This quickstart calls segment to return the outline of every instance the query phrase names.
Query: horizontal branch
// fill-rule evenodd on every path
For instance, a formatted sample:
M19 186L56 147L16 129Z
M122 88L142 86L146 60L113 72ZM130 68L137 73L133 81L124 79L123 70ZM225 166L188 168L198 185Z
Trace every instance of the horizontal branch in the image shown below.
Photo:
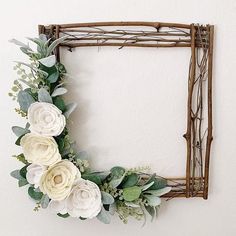
M60 29L60 32L63 33L68 33L72 32L85 33L94 34L98 33L103 34L110 34L127 35L146 36L177 36L190 37L190 34L188 33L176 33L169 31L134 31L124 30L118 29L120 30L115 30L111 31L102 29L97 30L93 29L89 30L81 29Z
M61 28L67 28L86 27L90 27L109 26L144 26L157 28L164 27L173 27L186 29L190 29L191 27L191 25L187 24L173 23L155 22L147 22L139 21L135 22L130 21L132 22L100 22L82 23L65 24L61 24L60 27Z
M191 44L189 43L175 43L157 44L159 43L153 44L135 43L101 43L97 42L99 43L75 43L71 44L69 43L64 43L60 44L60 46L65 47L73 48L78 47L85 47L102 46L110 46L127 47L149 47L153 48L162 47L168 48L166 47L191 47Z

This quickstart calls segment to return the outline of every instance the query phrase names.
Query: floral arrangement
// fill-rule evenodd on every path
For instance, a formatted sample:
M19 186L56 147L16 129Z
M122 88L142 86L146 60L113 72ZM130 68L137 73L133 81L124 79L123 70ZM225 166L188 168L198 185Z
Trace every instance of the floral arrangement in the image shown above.
M167 186L167 180L158 176L145 173L146 168L126 169L117 165L108 171L91 171L84 151L77 151L70 137L67 122L70 115L76 107L76 103L65 104L62 96L68 91L65 87L66 68L55 58L54 50L66 37L55 40L47 39L45 35L40 35L39 38L28 38L37 46L37 50L33 50L29 45L14 39L10 41L20 46L21 51L28 56L30 63L16 62L15 69L19 77L14 83L9 95L19 103L19 108L15 109L18 114L27 119L25 127L13 126L12 130L17 137L15 144L21 146L23 153L13 156L24 165L21 169L11 172L11 176L17 179L19 187L28 186L28 194L36 203L35 212L42 208L47 208L61 217L75 217L82 220L91 219L95 217L104 223L110 223L111 216L116 213L125 224L130 216L138 220L144 219L145 222L147 213L154 219L161 204L161 196L169 192L172 188Z

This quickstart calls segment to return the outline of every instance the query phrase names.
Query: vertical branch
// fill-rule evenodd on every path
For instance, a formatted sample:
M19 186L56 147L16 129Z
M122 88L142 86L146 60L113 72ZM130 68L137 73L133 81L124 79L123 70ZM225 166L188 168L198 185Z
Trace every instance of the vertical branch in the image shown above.
M184 136L186 140L187 144L187 155L186 174L186 198L190 197L190 191L191 173L191 153L192 139L191 134L192 128L191 130L192 122L192 102L193 90L195 78L196 61L195 50L195 40L196 32L194 24L192 24L191 27L191 55L190 72L188 84L188 93L187 112L187 131L185 135Z
M208 198L208 191L209 171L209 167L210 155L211 143L213 139L212 134L212 77L213 57L213 46L214 30L214 26L208 26L209 40L209 44L208 63L208 131L206 148L205 161L205 170L204 174L205 176L203 198L206 199Z
M45 33L45 29L44 25L38 25L38 34L41 35L39 34L44 34Z
M58 45L56 48L56 53L55 51L56 57L58 62L60 62L60 48ZM56 29L55 38L58 39L59 38L60 30L60 26L58 25L56 25Z

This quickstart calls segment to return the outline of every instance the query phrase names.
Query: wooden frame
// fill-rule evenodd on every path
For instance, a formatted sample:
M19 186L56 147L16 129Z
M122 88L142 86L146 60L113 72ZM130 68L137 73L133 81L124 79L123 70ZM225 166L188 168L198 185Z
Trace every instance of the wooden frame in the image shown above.
M60 44L55 53L59 61L60 59L60 47L67 47L71 52L73 48L79 47L104 46L118 46L120 49L124 47L151 47L155 48L160 47L186 47L190 48L191 52L188 81L187 118L187 124L186 133L183 135L186 140L187 147L186 164L186 176L177 178L167 178L172 187L172 191L164 196L168 198L183 197L199 197L208 198L209 175L209 166L212 137L212 78L213 56L213 49L214 25L185 24L153 22L97 22L95 23L84 23L54 25L45 26L40 24L38 28L40 34L44 33L50 38L60 38L66 35L68 36L64 42ZM204 107L206 106L207 112L206 117L204 117ZM203 127L204 123L206 127L204 131Z

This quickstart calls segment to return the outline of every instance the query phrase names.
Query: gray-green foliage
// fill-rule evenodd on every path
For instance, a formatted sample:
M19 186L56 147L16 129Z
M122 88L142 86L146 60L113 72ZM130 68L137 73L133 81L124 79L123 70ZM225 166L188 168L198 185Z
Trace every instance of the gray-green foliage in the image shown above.
M30 132L29 129L23 128L18 126L14 126L13 125L12 130L17 137L21 137L21 136L25 135L25 134Z
M114 199L112 195L106 192L102 191L101 190L102 198L102 203L106 205L110 205L114 203Z
M39 102L53 103L52 99L49 93L46 89L42 87L42 88L39 89L38 94L38 98Z
M110 171L111 171L111 179L109 183L113 188L115 188L120 185L124 178L126 173L125 169L123 167L115 166L117 167L113 167Z
M63 159L67 159L73 163L80 171L83 179L91 181L98 185L101 191L102 209L96 218L104 223L108 224L112 215L117 212L121 220L126 224L129 217L133 217L138 220L142 219L146 220L146 213L150 214L152 218L156 217L158 208L161 202L160 196L164 195L172 189L167 186L167 182L164 178L157 177L154 173L147 181L142 174L150 169L146 167L141 167L130 169L126 169L119 166L112 167L110 171L91 172L86 152L77 152L74 148L74 143L71 139L66 127L59 136L54 137L58 145L59 151ZM39 38L27 38L38 46L35 52L29 45L13 39L11 42L19 46L21 51L29 57L29 63L21 62L17 62L14 68L19 78L15 80L13 85L9 94L13 99L19 101L20 109L15 109L18 113L25 117L31 104L38 101L41 102L52 103L60 110L67 119L75 109L77 105L74 103L65 104L63 97L67 90L64 86L64 76L66 72L65 66L58 62L53 52L56 46L64 41L68 36L53 41L44 35L40 35ZM26 178L28 163L23 154L14 156L24 164L23 169L12 171L11 176L17 179L19 186L29 185L28 190L29 196L37 202L36 211L40 207L47 208L50 201L49 197L41 192L40 189L29 184ZM23 136L29 132L29 123L25 128L14 126L11 128L17 137L16 145L20 145L20 141ZM59 214L56 215L64 218L69 217L69 214Z
M22 111L27 112L30 105L35 102L35 100L28 92L23 90L22 92L21 90L18 94L18 100L20 107Z
M100 212L97 216L97 219L101 221L102 223L109 224L111 220L111 217L108 211L106 211L103 207Z

